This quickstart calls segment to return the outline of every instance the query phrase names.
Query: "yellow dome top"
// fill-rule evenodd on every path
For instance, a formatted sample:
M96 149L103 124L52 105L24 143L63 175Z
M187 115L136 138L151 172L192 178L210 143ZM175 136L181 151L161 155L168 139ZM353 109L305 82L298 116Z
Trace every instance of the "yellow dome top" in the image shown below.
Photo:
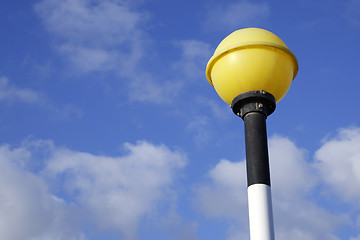
M220 96L226 102L230 104L233 98L242 92L256 90L264 90L270 92L278 102L285 94L290 86L291 82L297 74L298 70L298 63L294 54L290 51L282 40L274 34L266 30L258 28L247 28L238 30L232 33L223 40L216 49L214 54L209 61L207 66L206 73L207 78L211 85L213 85Z

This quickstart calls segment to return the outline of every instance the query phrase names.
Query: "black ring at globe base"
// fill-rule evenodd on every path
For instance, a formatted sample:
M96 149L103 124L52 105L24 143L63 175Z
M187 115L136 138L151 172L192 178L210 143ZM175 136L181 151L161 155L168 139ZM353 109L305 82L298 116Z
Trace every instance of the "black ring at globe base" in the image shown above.
M258 90L256 91L250 91L242 93L235 97L231 103L231 107L234 113L238 116L244 119L245 115L250 112L260 112L268 116L274 112L276 107L276 103L275 99L273 95L263 90Z
M273 113L276 107L276 102L273 95L263 90L251 91L243 93L234 98L231 104L232 111L244 120L245 134L246 156L247 175L248 187L254 184L265 184L271 187L270 178L270 173L267 141L266 120L267 116Z

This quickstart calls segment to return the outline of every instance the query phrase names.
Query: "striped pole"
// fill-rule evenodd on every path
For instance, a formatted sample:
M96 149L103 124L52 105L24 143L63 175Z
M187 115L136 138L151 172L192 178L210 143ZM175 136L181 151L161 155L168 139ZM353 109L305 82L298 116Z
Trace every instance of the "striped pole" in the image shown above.
M271 195L269 162L267 141L266 124L266 119L275 109L275 100L272 95L264 91L252 91L240 94L234 99L231 105L234 112L244 120L246 153L247 178L248 184L248 200L249 214L250 240L275 240L274 231Z

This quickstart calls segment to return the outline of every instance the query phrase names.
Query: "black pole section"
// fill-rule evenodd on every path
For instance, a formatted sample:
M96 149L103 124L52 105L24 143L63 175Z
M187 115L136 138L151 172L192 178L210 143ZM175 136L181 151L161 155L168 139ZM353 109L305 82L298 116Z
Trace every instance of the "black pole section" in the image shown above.
M247 170L248 186L259 183L265 184L270 186L270 175L268 153L267 141L266 126L266 116L262 113L256 112L252 112L244 115L245 134L246 156L246 164Z
M261 90L262 91L252 91L243 93L234 98L231 105L233 112L244 120L245 130L246 159L248 186L259 183L269 185L270 187L270 176L268 152L266 125L266 120L267 116L274 112L276 105L275 99L271 94Z

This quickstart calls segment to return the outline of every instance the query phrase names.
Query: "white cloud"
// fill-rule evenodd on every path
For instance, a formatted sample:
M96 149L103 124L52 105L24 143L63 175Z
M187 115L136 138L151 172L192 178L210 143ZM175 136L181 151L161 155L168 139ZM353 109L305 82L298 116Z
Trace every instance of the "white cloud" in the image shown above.
M36 240L85 240L86 236L82 231L83 226L89 225L93 228L92 232L110 231L123 234L123 239L130 240L137 239L137 228L141 220L147 216L154 221L161 219L171 210L173 222L167 224L171 228L181 227L188 230L190 235L195 235L196 228L182 221L176 214L175 209L167 209L163 207L177 203L172 188L177 171L186 165L186 157L181 153L171 150L163 145L154 145L143 141L136 144L125 144L126 155L120 157L98 156L88 153L72 151L68 149L56 147L52 142L28 139L21 147L13 149L6 145L0 146L0 209L1 213L0 218L0 239L21 240L25 239ZM57 197L55 193L62 193Z
M225 4L223 3L216 5L211 6L208 11L204 24L204 28L209 31L218 31L220 30L233 31L240 28L252 26L263 23L266 21L270 14L269 6L266 2L262 3L254 3L250 1L244 0Z
M109 70L113 69L116 65L116 61L117 57L115 53L99 48L95 48L80 46L69 44L63 44L59 49L60 52L67 56L72 63L82 72L87 72L101 70Z
M20 88L10 83L10 82L7 77L2 76L1 78L0 76L0 100L4 100L12 102L13 101L19 101L23 102L32 103L39 101L40 98L38 93L30 89L26 88Z
M102 1L94 0L43 0L34 7L53 39L56 50L64 56L76 73L84 74L96 71L105 72L115 72L129 89L128 96L131 101L157 103L170 103L175 99L190 80L203 78L207 60L211 56L209 44L195 40L184 40L176 41L175 45L181 49L180 59L173 64L169 64L161 71L153 71L145 65L147 61L154 61L154 57L148 57L154 49L152 38L146 31L145 25L149 23L149 13L138 10L135 1L115 0L106 0ZM173 72L170 77L168 72L169 67Z
M223 159L208 173L209 181L208 183L201 185L195 188L195 194L194 206L203 213L206 217L214 219L226 219L230 221L228 232L228 240L232 239L236 239L241 236L239 239L244 239L249 238L247 229L248 223L247 197L246 192L247 187L246 182L245 163L244 161L236 163Z
M102 1L84 0L44 0L36 5L35 9L43 21L48 31L51 33L58 44L58 49L74 66L78 70L84 72L109 70L118 70L124 74L136 67L137 61L141 56L142 51L138 49L145 47L145 40L144 33L140 27L147 18L146 14L133 10L128 1L118 0L106 0Z
M115 72L129 89L128 96L131 101L157 103L169 103L176 97L183 86L183 78L181 81L173 80L161 80L162 78L157 75L156 76L143 65L148 54L152 51L151 38L145 30L145 24L149 19L149 13L138 11L135 5L137 1L115 0L106 0L102 1L94 0L43 0L35 6L36 11L41 18L48 31L53 37L57 49L68 61L76 72L81 74L96 71L108 72L110 71Z
M331 214L311 200L310 193L319 183L319 179L316 178L316 173L311 163L306 160L306 152L302 149L298 148L293 142L286 138L275 136L270 139L269 144L269 153L270 157L274 213L277 239L290 239L298 240L305 239L310 240L323 239L337 239L333 233L339 225L343 223L342 216L336 216ZM324 219L321 221L314 221L314 219Z
M129 154L122 157L117 157L95 156L88 153L76 152L65 149L59 149L54 151L45 171L48 174L54 174L65 181L65 185L70 195L76 196L76 202L85 208L88 212L95 219L97 225L104 229L110 229L121 232L125 239L135 239L138 225L144 216L156 210L160 201L167 201L167 190L173 182L176 171L185 165L185 157L181 154L177 152L173 152L163 145L155 146L146 142L140 142L136 145L130 144L124 144Z
M318 170L324 182L334 189L338 196L345 201L356 203L360 202L360 193L359 189L353 186L360 186L360 142L360 128L350 128L348 129L340 129L337 135L333 138L325 140L322 146L315 154L316 164Z
M271 173L271 181L276 193L281 194L281 197L290 197L296 195L303 195L308 193L317 183L316 175L314 170L307 160L306 157L306 151L297 147L293 142L286 138L278 136L274 136L270 138L269 145L269 153Z
M311 163L306 161L304 150L300 149L288 139L278 136L270 138L269 145L273 198L274 216L276 236L278 240L287 239L301 240L306 239L337 239L333 233L340 224L344 223L342 217L335 216L325 210L310 200L309 195L310 193L318 183L317 177L315 179ZM232 222L238 230L234 230L234 227L229 228L228 232L229 236L228 239L234 239L238 236L247 236L248 232L247 221L248 213L247 202L245 161L235 163L227 160L221 160L219 164L209 172L210 182L197 188L196 199L196 205L206 216L227 219ZM323 219L320 221L313 219Z
M0 213L0 224L1 228L0 235L0 239L4 239L21 240L25 239L36 240L45 240L49 239L62 240L68 239L75 240L85 240L84 236L81 232L77 232L73 214L70 206L68 206L62 201L49 193L47 183L40 177L28 171L25 164L31 159L31 152L27 149L23 147L12 149L6 145L0 146Z
M64 0L60 1L48 0L44 0L36 5L36 9L43 19L48 29L59 37L71 42L87 42L86 37L90 38L91 44L95 45L110 44L116 44L124 42L129 38L128 33L132 33L137 30L137 25L140 21L141 15L130 10L130 6L125 1L117 0L94 1L88 0Z

